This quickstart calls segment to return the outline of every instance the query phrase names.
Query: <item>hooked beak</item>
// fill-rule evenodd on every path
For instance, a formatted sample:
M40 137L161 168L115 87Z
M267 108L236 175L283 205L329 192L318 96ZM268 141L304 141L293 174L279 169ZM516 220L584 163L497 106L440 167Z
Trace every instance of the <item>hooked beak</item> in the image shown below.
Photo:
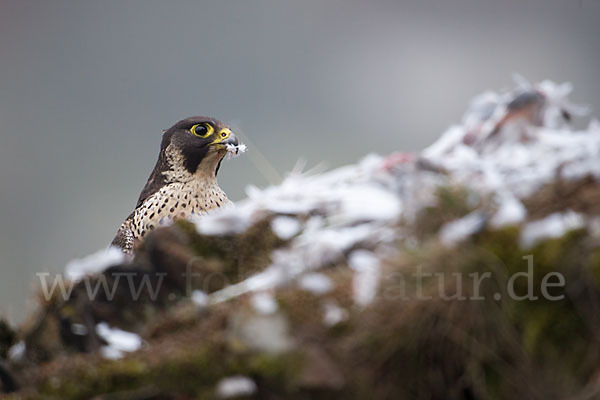
M236 146L240 145L236 135L233 133L231 133L227 139L224 141L220 143L225 144L230 144Z

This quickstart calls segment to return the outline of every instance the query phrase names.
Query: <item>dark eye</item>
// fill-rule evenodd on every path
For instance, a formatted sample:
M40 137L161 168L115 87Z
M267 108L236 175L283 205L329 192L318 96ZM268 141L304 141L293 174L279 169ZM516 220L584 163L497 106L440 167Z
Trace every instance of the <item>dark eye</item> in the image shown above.
M201 138L205 138L211 135L213 131L212 125L205 123L201 124L198 124L194 125L190 128L190 132L196 136L200 137Z
M199 136L204 136L207 132L208 131L205 125L199 125L194 129L194 133Z

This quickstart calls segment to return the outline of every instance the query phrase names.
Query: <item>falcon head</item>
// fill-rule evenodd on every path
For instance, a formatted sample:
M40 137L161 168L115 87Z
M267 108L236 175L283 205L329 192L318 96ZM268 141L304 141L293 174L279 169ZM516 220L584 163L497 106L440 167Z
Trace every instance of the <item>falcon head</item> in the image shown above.
M216 176L221 162L227 151L227 145L239 146L238 139L225 124L213 118L201 116L195 116L180 121L164 132L161 147L161 155L172 153L180 155L177 160L185 170L191 174L204 173L209 176Z

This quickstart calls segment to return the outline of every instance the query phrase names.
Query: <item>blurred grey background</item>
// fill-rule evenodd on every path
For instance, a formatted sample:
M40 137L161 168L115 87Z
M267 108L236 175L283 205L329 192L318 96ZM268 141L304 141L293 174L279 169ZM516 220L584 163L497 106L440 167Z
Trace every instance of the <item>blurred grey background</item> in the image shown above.
M162 130L182 118L198 114L211 115L231 124L251 139L250 152L259 150L282 176L302 157L312 166L323 161L329 168L352 162L369 152L389 153L394 150L420 150L434 140L450 124L459 120L470 98L483 90L512 87L511 73L518 72L530 80L571 81L575 87L574 100L600 107L600 0L458 0L364 1L332 0L184 1L130 0L124 1L0 0L0 313L15 322L21 319L36 282L35 272L60 272L67 261L107 246L123 219L130 213L157 157ZM219 182L233 200L243 199L246 184L267 185L271 177L254 166L250 153L224 164Z

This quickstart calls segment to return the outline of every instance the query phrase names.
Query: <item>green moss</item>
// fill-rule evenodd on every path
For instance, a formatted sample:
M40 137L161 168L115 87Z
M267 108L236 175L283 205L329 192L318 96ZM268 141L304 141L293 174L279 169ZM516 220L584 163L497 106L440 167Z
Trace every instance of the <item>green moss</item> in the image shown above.
M132 359L126 359L118 361L103 361L99 363L85 365L84 367L73 370L68 374L49 378L39 386L39 391L41 395L52 396L63 399L88 399L102 393L108 393L135 389L148 380L148 369L144 363L140 361Z
M90 357L60 368L53 377L39 378L39 395L64 399L84 399L103 394L153 387L167 398L213 399L216 384L224 377L242 375L250 377L258 386L257 398L315 399L406 398L484 399L565 397L589 382L595 374L600 358L600 318L597 311L600 307L600 249L583 230L572 231L559 238L544 241L527 250L520 248L520 228L515 226L497 230L486 230L452 249L441 246L433 234L445 223L464 216L476 206L464 189L450 187L439 190L437 205L424 211L418 222L420 233L431 240L421 241L424 245L382 264L382 274L392 276L382 281L380 295L369 307L357 307L352 300L352 271L348 268L329 268L325 272L337 286L329 293L319 296L290 285L274 291L281 311L289 323L289 336L294 345L294 352L276 355L256 352L228 337L232 315L252 311L247 295L200 311L195 307L168 310L143 327L151 348L119 361L108 361ZM286 244L274 235L267 217L245 233L218 237L200 235L190 223L178 222L172 234L174 245L167 241L162 258L152 266L167 266L174 277L191 257L198 256L203 270L220 272L233 283L269 265L271 250ZM425 272L445 273L444 294L450 295L459 291L453 273L463 274L462 295L469 296L475 294L469 274L490 272L491 277L482 282L479 293L485 301L444 300L436 296L439 279L434 275L423 280L425 295L435 295L430 301L415 300L417 282L413 275L418 265ZM528 270L528 256L533 260L533 301L511 299L506 290L510 276ZM304 372L315 365L328 373L343 375L344 387L307 387ZM330 328L323 323L323 304L330 300L349 312L348 321ZM551 296L565 296L559 302L543 298L540 288L545 274L559 272L565 279L565 286L550 288ZM530 286L524 277L515 281L516 295L527 295ZM405 285L408 300L393 293L400 285ZM58 332L56 325L46 324L38 332ZM131 308L133 321L145 311ZM77 308L60 309L66 315L77 314ZM227 282L221 282L207 291L215 290ZM496 293L502 294L501 299L493 300Z
M436 189L436 204L426 207L420 212L415 223L415 233L418 237L425 238L432 236L446 223L462 217L475 209L481 200L476 194L461 186L443 186Z
M224 372L224 367L223 362L219 359L218 354L216 349L202 348L190 348L189 351L181 352L177 356L162 361L155 369L152 374L152 379L156 385L166 392L186 394L190 396L197 396L203 394L211 383L215 383Z
M423 280L425 293L435 297L428 301L414 301L415 281L405 263L397 266L411 299L407 301L384 300L380 311L371 311L387 316L364 327L363 338L358 347L376 371L385 371L385 378L380 378L381 386L388 379L403 388L397 395L401 397L428 398L443 393L446 398L464 398L460 391L452 395L452 382L459 377L475 398L511 398L517 393L558 390L568 393L568 388L580 387L594 371L600 358L598 334L600 327L599 319L592 316L600 305L600 290L598 286L600 255L597 245L592 245L585 230L574 230L556 239L546 240L529 249L522 249L519 242L521 228L514 226L498 230L486 230L454 249L445 249L432 246L404 254L412 257L412 265L418 265L426 272L442 272L446 276L444 292L448 295L456 291L456 281L450 274L457 272L463 277L462 294L468 297L474 293L468 274L489 272L491 277L482 281L479 293L485 301L447 301L436 297L438 280L432 276ZM507 282L515 273L527 272L529 258L533 257L532 295L537 297L535 301L511 299L507 292ZM544 276L549 273L560 273L565 279L565 287L553 287L548 290L551 296L565 296L559 301L544 298L541 289ZM519 277L514 281L516 295L526 295L529 289L527 278ZM438 379L447 380L441 387L448 391L436 392L431 380L437 373ZM493 300L496 293L502 294L501 300ZM555 380L555 376L561 376L560 385Z
M168 356L156 360L152 355L131 357L116 361L103 360L75 367L69 367L58 376L48 378L38 386L39 394L43 396L51 396L62 399L88 399L101 394L138 390L147 387L154 387L161 393L198 399L214 398L214 389L221 378L236 375L251 376L260 386L280 392L293 391L295 378L302 367L303 357L297 353L278 355L259 354L247 351L230 351L221 340L202 340L196 345L187 343L185 349L179 348Z
M266 218L256 223L243 233L218 236L199 235L192 223L185 221L178 221L177 226L183 230L189 237L189 248L193 250L199 261L205 264L210 263L215 265L214 271L224 275L230 283L238 282L246 278L256 271L266 268L271 262L270 257L271 251L285 243L273 233L270 227L270 219ZM209 291L220 289L224 284L221 282Z
M465 266L468 271L489 269L497 275L501 275L499 282L505 287L508 278L517 273L527 271L529 256L533 266L532 293L537 299L533 300L509 299L504 292L501 308L510 325L515 327L520 335L523 348L536 365L553 365L555 369L562 369L564 375L574 377L581 374L582 363L589 351L588 344L596 341L598 325L592 326L584 308L600 306L597 297L598 288L596 282L589 277L593 271L589 262L597 252L586 243L586 231L576 230L567 233L560 238L546 240L527 250L522 250L519 245L519 231L515 227L499 231L490 231L480 236L475 245L461 250L466 254L482 256L470 259ZM565 286L549 288L548 293L555 297L564 297L560 300L547 299L541 289L544 277L550 273L560 273L565 279ZM515 280L515 293L520 296L526 296L529 291L528 281L524 276Z
M590 270L593 276L596 283L600 285L600 247L597 248L590 251L588 263L590 267Z

